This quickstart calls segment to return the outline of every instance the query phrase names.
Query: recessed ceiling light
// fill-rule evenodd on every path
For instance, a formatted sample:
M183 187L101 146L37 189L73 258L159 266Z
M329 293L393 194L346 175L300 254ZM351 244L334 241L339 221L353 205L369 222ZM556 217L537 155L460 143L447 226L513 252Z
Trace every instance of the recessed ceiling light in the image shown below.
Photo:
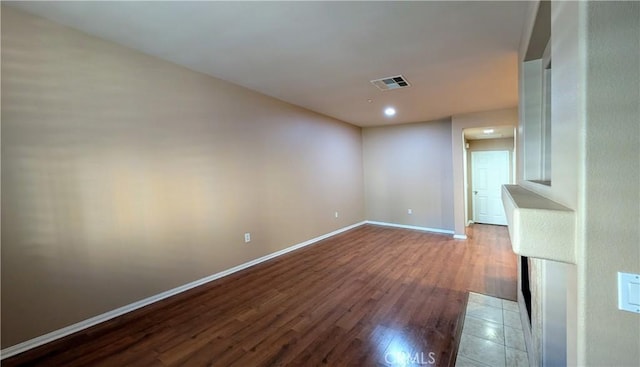
M396 114L396 110L392 107L387 107L384 111L385 115L390 116L394 116Z
M490 134L494 133L494 129L486 129L482 131L484 132L482 133L486 134Z

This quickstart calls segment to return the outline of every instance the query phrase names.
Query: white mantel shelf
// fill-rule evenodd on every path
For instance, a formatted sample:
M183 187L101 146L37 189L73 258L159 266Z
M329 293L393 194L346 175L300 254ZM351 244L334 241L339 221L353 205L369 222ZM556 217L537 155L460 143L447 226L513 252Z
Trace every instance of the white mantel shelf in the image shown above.
M518 255L570 263L575 263L575 212L549 199L537 194L518 185L503 185L502 199L507 219L509 232L513 250Z

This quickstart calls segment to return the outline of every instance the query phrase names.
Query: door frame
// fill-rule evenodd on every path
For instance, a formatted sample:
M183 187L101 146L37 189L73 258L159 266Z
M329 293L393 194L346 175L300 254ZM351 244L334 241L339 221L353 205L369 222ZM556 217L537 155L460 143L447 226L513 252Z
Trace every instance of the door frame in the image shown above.
M463 190L464 222L465 228L474 223L469 216L469 210L471 197L470 196L470 191L471 189L469 184L471 172L469 172L469 167L470 153L469 142L466 140L463 128L462 137L462 152L463 174ZM513 142L513 148L510 152L510 166L511 170L510 179L510 184L515 184L516 180L516 176L517 146L518 142L516 138L517 131L515 127L513 127L514 131ZM497 150L505 150L510 151L507 149L494 149Z

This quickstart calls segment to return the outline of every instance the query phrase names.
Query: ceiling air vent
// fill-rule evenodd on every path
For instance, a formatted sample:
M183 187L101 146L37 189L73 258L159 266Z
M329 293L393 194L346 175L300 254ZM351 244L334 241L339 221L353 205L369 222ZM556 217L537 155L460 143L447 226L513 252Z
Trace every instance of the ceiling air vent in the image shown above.
M411 86L407 81L402 75L397 75L399 76L388 77L369 81L375 86L382 91L404 88Z

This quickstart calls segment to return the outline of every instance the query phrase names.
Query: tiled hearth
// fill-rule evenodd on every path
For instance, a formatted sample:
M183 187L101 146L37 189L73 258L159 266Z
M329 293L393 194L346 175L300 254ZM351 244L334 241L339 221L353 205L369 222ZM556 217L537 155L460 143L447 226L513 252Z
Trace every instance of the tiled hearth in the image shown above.
M470 293L457 357L456 366L461 367L493 367L506 366L510 367L519 366L529 367L528 360L518 304L515 302L475 293Z

